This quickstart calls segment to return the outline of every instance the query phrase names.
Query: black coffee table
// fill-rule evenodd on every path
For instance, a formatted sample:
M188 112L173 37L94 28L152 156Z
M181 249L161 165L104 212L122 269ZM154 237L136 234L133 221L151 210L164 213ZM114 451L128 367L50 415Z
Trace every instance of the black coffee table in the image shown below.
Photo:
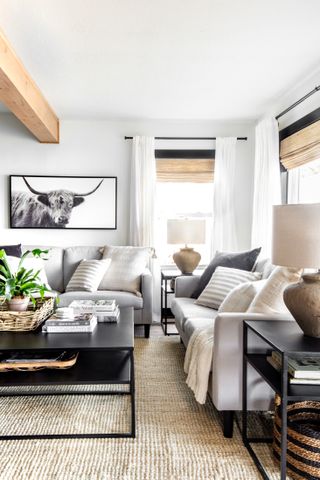
M0 373L0 396L69 395L129 395L131 400L131 431L127 433L93 433L14 435L0 435L0 440L71 438L104 438L135 437L135 391L134 368L134 336L133 307L120 309L120 323L99 323L93 333L44 334L40 331L20 333L0 332L0 352L45 352L56 350L79 352L78 359L75 365L69 369L64 370L60 369L54 370L48 369L32 372L25 372L17 371ZM32 390L32 387L66 385L108 385L118 384L130 386L127 390L76 391ZM26 386L28 390L6 392L7 387Z

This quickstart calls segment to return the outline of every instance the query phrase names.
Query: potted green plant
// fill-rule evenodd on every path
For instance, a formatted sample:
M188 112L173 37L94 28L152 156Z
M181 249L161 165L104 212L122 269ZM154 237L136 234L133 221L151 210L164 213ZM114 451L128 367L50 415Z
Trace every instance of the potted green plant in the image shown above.
M36 306L36 300L34 295L39 295L43 299L45 292L50 291L46 285L42 284L39 276L40 270L36 271L32 269L27 270L23 265L24 261L30 253L33 257L45 259L44 256L48 254L48 250L35 249L26 251L22 256L15 271L10 267L5 250L1 249L0 252L0 295L4 303L6 300L8 303L9 310L18 311L26 311L30 300Z

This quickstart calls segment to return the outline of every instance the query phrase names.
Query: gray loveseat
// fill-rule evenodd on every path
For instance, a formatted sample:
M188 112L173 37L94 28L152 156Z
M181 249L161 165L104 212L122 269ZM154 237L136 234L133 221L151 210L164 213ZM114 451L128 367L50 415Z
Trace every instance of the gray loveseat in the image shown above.
M82 259L101 259L102 255L100 251L101 247L93 246L77 246L65 248L61 247L41 246L23 246L23 251L35 248L50 249L49 259L44 262L48 281L52 289L58 293L60 300L59 306L68 306L72 300L84 300L115 299L120 307L134 307L134 324L144 325L145 333L145 337L148 338L152 321L152 275L148 269L141 275L141 297L129 292L122 291L102 290L93 293L81 291L77 292L65 292L66 287L75 270Z
M223 415L223 430L226 437L232 437L234 411L242 410L242 374L243 320L278 320L293 321L292 315L288 314L275 313L271 315L267 315L255 313L220 313L216 310L195 304L191 295L197 286L200 276L181 276L176 279L175 290L175 297L170 307L175 317L175 323L185 347L196 328L204 328L211 324L214 328L213 357L208 392L215 406ZM272 405L274 393L271 389L250 366L248 372L248 409L253 410L268 410ZM263 279L267 278L272 270L272 265L266 259L257 263L255 271L261 272ZM254 339L254 343L249 344L259 351L262 343Z

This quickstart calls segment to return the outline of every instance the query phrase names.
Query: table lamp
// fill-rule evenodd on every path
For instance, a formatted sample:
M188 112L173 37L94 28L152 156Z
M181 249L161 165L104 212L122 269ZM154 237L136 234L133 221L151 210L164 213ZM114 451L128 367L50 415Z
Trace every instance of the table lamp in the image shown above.
M191 275L200 262L201 255L192 248L187 246L190 244L205 244L205 230L206 224L205 220L177 219L169 219L167 222L167 240L168 244L186 244L180 251L173 254L173 260L181 272L186 275L187 274Z
M289 267L319 269L320 265L320 204L292 204L292 205L273 206L273 247L272 262L277 265ZM305 334L312 337L320 337L320 274L318 269L317 273L303 274L300 282L288 286L284 292L284 301L287 307Z

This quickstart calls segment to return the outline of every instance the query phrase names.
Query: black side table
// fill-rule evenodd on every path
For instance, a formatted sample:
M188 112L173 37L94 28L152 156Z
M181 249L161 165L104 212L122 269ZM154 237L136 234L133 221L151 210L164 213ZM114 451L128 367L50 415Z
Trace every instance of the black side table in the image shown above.
M174 324L174 321L169 321L169 319L173 319L174 317L171 310L168 306L168 298L170 295L174 295L174 290L171 285L171 281L175 279L182 274L177 268L171 267L173 268L162 268L161 271L161 324L163 331L165 335L176 335L179 333L168 333L168 325Z
M320 357L320 339L305 336L294 321L277 321L273 320L267 321L252 320L244 321L243 344L243 398L242 439L264 480L270 480L263 466L252 448L251 443L273 442L271 438L249 438L247 432L247 417L248 413L247 404L247 369L249 363L281 398L281 460L280 464L281 474L281 480L286 480L287 428L287 410L288 402L298 402L308 400L320 401L320 385L294 385L289 383L288 376L288 358L300 358L314 356ZM266 350L261 353L251 352L248 343L248 337L249 333L261 338L266 344ZM279 352L282 358L282 367L280 372L276 371L267 361L267 356L271 354L272 350Z

